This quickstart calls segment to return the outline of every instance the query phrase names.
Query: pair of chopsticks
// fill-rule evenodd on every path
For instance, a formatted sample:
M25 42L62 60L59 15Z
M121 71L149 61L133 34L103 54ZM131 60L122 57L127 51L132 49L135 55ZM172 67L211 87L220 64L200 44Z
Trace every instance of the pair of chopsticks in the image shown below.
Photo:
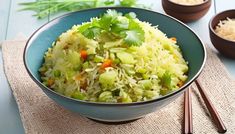
M227 130L217 111L211 102L207 95L203 89L200 85L200 83L196 80L195 82L202 97L209 112L211 116L211 117L215 124L217 128L219 133L225 133ZM189 86L189 89L186 90L184 94L184 133L187 134L192 134L193 132L192 112L192 107L191 94L191 90Z

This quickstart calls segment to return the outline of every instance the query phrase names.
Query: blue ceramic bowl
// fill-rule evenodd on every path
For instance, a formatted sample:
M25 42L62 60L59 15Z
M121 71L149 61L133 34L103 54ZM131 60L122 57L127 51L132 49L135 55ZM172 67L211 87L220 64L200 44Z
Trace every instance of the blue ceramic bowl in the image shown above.
M115 122L126 121L130 120L137 119L157 110L168 104L173 101L184 92L184 91L199 75L205 63L206 55L206 51L204 46L202 42L199 38L191 29L181 22L169 16L161 14L160 13L143 9L133 8L116 7L114 8L101 8L85 10L80 11L71 13L65 15L55 19L41 27L32 35L28 41L24 51L24 63L27 70L30 76L38 86L42 89L45 94L57 103L70 110L80 114L80 115L91 118L97 120L111 122ZM115 9L119 12L127 13L130 12L135 12L140 20L149 22L155 25L159 25L159 29L166 33L168 37L176 37L179 45L182 51L184 58L189 62L189 66L188 79L185 85L178 90L167 95L151 100L142 102L128 103L117 104L111 103L99 103L82 101L73 99L59 94L48 88L41 83L40 75L38 71L41 66L43 62L43 58L44 54L47 50L60 34L71 28L73 25L78 24L89 21L91 17L96 17L105 12L108 9Z

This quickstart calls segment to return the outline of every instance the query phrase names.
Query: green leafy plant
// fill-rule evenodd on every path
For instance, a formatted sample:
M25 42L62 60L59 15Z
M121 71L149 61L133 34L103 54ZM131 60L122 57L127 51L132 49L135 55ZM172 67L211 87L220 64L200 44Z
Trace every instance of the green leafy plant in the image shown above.
M95 39L99 37L102 33L111 34L112 37L115 37L119 39L123 39L127 45L132 46L140 46L144 40L144 32L143 30L136 21L135 22L136 17L135 13L132 13L132 12L125 15L127 17L120 17L123 15L115 10L107 10L107 12L98 19L99 18L94 18L90 21L92 22L85 23L79 27L78 31L84 35L86 37L90 39Z
M146 8L146 6L142 5L137 3L137 0L38 0L34 2L29 2L21 3L19 4L23 6L23 8L19 10L31 10L36 12L35 16L40 19L43 18L44 18L50 14L55 14L62 11L62 12L67 11L75 11L84 9L100 7L113 6L135 7L141 7Z

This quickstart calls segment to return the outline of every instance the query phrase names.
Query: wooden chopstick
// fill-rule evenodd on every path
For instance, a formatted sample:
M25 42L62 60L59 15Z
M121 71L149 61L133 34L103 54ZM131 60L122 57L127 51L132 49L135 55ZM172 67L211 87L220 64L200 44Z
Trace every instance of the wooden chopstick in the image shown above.
M191 91L190 87L185 91L184 96L184 134L191 134L193 133L193 129L192 114L192 106L191 95Z
M203 89L200 85L199 81L197 79L195 82L197 87L198 87L200 93L204 101L209 112L211 116L213 121L214 121L216 126L217 126L219 134L220 133L225 133L227 130L217 111L211 102L209 98Z

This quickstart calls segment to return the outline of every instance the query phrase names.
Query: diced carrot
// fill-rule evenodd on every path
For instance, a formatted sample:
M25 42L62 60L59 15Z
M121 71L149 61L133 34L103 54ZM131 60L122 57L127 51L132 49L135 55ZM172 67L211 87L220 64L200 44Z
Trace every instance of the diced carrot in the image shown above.
M75 80L80 81L80 87L84 90L86 90L87 84L87 82L85 78L84 79L84 75L80 74L79 74L75 76Z
M177 85L180 87L182 87L184 84L183 80L182 82L181 80Z
M112 60L108 59L106 59L101 66L101 69L105 69L105 68L113 66L112 65Z
M75 80L76 80L80 81L82 77L80 74L79 74L75 76Z
M81 57L85 60L86 60L88 55L86 50L81 50L80 53Z
M54 80L52 79L48 79L48 86L50 87L54 84Z
M87 86L87 82L84 78L84 80L80 81L80 85L81 83L80 87L81 89L86 90Z
M178 38L174 37L169 38L173 41L177 41L177 39Z

